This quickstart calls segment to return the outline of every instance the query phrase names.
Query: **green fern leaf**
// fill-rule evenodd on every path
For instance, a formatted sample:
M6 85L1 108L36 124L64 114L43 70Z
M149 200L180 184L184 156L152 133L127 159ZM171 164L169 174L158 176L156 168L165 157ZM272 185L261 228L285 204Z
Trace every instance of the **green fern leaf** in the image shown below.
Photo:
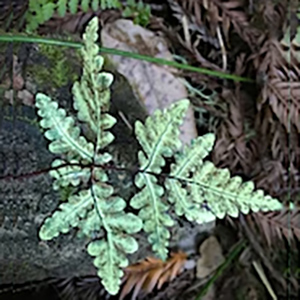
M135 133L143 149L144 150L139 152L139 160L141 168L145 171L149 171L157 173L160 173L162 167L165 163L163 156L168 157L172 156L173 153L181 147L181 142L179 139L179 126L182 124L184 115L189 105L189 100L181 100L174 104L168 109L162 111L156 110L153 116L147 118L144 126L139 120L135 124Z
M238 176L231 178L230 173L228 169L218 169L210 162L206 162L200 166L193 176L193 181L196 183L191 190L192 192L192 197L198 202L206 201L212 212L219 218L223 218L227 214L233 217L237 217L240 211L245 214L249 213L250 209L255 212L262 210L269 210L269 211L282 209L282 205L278 200L268 196L264 196L264 192L260 190L253 191L255 187L253 182L247 182L243 183L241 178Z
M94 265L98 268L98 277L103 278L101 282L112 295L116 295L119 291L119 287L121 284L121 279L125 273L120 268L125 268L128 264L128 260L125 255L121 253L119 249L120 249L125 253L134 253L138 249L138 245L136 241L131 237L124 237L120 235L113 240L109 238L108 242L103 241L99 241L91 242L88 247L88 253L92 256L96 256L94 261Z
M83 38L86 46L81 51L84 63L84 71L80 82L75 82L72 89L74 97L74 109L78 111L78 120L88 123L89 127L99 142L99 147L103 148L113 141L113 135L105 130L110 129L115 123L117 120L105 112L109 110L110 92L109 88L113 80L112 74L100 71L103 65L103 59L99 54L99 48L95 43L98 38L98 23L96 19L93 19L87 28Z
M53 16L56 6L54 3L46 3L42 8L43 18L44 22L47 21Z
M91 1L87 0L82 0L81 3L81 7L84 12L87 12L89 9L89 2Z
M190 173L194 171L197 167L212 149L215 138L213 134L207 134L192 141L192 145L189 147L185 147L182 152L175 155L176 163L172 165L170 176L165 180L165 186L168 191L168 199L170 203L175 204L175 211L178 216L184 215L190 221L197 221L203 223L212 221L216 218L212 213L201 208L201 205L193 200L188 194L186 187L182 187L180 179L189 180Z
M243 183L241 178L237 176L231 178L230 173L228 169L218 169L212 163L207 161L203 163L203 159L212 149L214 138L213 134L208 134L193 141L192 145L184 149L182 153L175 155L175 159L176 163L171 166L171 171L170 175L165 182L165 186L168 192L168 201L175 205L175 211L178 216L184 215L190 221L196 221L200 223L212 221L216 217L222 219L226 214L236 218L240 212L248 214L250 209L255 212L262 210L268 211L281 209L282 205L277 199L273 199L269 196L265 196L262 190L254 191L254 182L249 182ZM203 207L205 203L210 210ZM184 182L184 187L181 182Z
M78 4L79 0L68 0L69 7L71 14L76 14L78 9Z
M101 9L105 9L120 8L121 6L121 4L119 0L101 0Z
M76 14L79 8L86 12L91 8L95 12L99 10L99 5L101 5L101 9L110 9L121 8L121 2L118 0L83 0L79 2L79 0L29 0L29 9L26 15L27 24L25 29L30 32L36 30L38 26L42 24L48 20L53 16L56 11L58 12L59 16L64 17L68 9L71 14Z
M211 152L215 140L215 136L210 133L203 136L197 138L192 141L191 146L186 146L183 151L175 155L176 163L172 165L172 169L170 175L175 177L179 179L182 178L186 178L190 172L194 171L201 163L202 165L202 160Z
M91 6L93 11L97 11L99 8L99 0L93 0Z
M145 232L149 233L148 240L152 245L153 250L161 259L166 259L168 253L167 248L170 235L166 227L173 225L173 221L167 213L168 205L164 204L161 199L164 193L163 188L157 184L155 176L145 173L150 172L159 174L161 171L161 167L165 165L165 161L164 157L170 157L181 145L179 138L179 125L182 123L184 114L187 109L189 104L189 100L182 100L171 106L170 108L163 111L156 111L153 116L147 118L144 126L139 120L135 124L135 133L143 149L138 154L139 161L142 171L136 175L135 180L136 187L143 189L131 199L130 204L133 208L140 210L139 217L145 221L143 228Z
M126 254L135 252L138 248L138 244L134 238L123 233L132 234L141 230L142 226L142 221L136 216L130 213L126 214L123 211L126 206L126 202L121 198L117 197L111 198L107 201L103 201L103 189L96 185L93 188L94 205L95 207L94 213L90 214L88 222L85 222L83 229L83 233L89 233L96 228L95 219L96 221L95 214L99 215L97 220L101 220L101 225L104 229L106 233L106 239L99 240L91 242L88 247L88 253L92 256L97 256L93 263L98 269L98 276L102 279L102 283L111 294L113 295L117 294L121 283L121 278L123 275L123 271L119 268L125 268L128 264L128 259L126 258ZM101 226L98 223L98 228Z
M61 154L65 153L72 157L79 157L87 161L91 162L93 158L94 151L94 147L92 143L88 143L86 139L82 136L80 136L80 129L74 125L76 123L72 117L66 117L66 113L64 109L58 108L58 104L45 95L40 93L36 94L36 106L39 110L38 109L38 114L43 118L40 122L40 126L48 131L44 132L46 138L52 141L49 146L49 150L53 153L57 154Z
M229 215L235 217L241 212L247 214L250 210L254 211L263 210L267 211L281 209L281 203L277 200L265 195L262 190L255 190L252 182L243 183L239 176L231 177L228 169L218 169L210 161L202 161L212 149L215 138L213 134L208 134L198 138L181 150L181 143L179 139L179 128L189 104L189 100L183 100L162 111L156 111L153 116L147 118L144 125L139 120L135 124L135 134L142 148L138 153L139 168L134 181L139 190L130 201L130 206L139 211L138 216L125 212L126 200L114 195L114 189L108 182L107 165L113 157L102 150L115 138L108 130L117 122L109 113L110 93L109 88L113 80L112 75L101 71L104 59L98 55L99 48L96 44L98 37L98 22L96 17L89 24L83 37L85 46L82 51L83 61L83 74L81 80L73 84L74 106L79 120L89 127L93 135L92 143L80 134L80 129L72 117L66 115L66 111L45 95L40 93L36 97L36 106L41 119L40 124L45 130L44 135L50 141L49 151L63 156L53 161L50 174L54 179L54 189L76 187L76 192L68 193L68 199L49 217L45 221L40 230L40 237L48 241L62 233L67 233L74 227L78 229L79 235L89 238L88 253L95 258L94 263L104 286L110 294L117 295L123 274L122 268L128 265L126 254L135 252L138 248L137 242L131 235L143 229L148 235L148 240L156 254L163 259L167 257L170 234L168 228L174 224L169 212L172 203L178 216L185 216L188 220L200 223L207 222ZM159 177L166 162L166 158L174 156L175 163L171 165L169 176Z
M57 4L57 8L59 16L64 17L66 13L67 9L67 1L69 0L59 0Z
M108 183L108 176L104 167L112 158L110 154L103 152L102 149L112 141L114 136L106 130L115 125L115 119L106 112L109 108L109 87L112 81L112 75L101 71L103 60L98 54L98 47L95 43L98 37L97 31L98 27L97 18L94 18L88 26L84 36L85 46L82 52L84 60L82 80L74 84L73 89L78 117L80 121L87 123L93 130L95 135L94 143L88 142L84 136L80 135L80 128L76 126L73 118L66 115L66 111L44 94L38 93L36 97L36 107L41 118L40 126L45 129L44 135L50 141L49 148L52 153L63 155L63 159L54 159L50 173L54 180L54 189L65 188L71 186L77 186L78 194L69 193L67 202L60 204L56 211L44 221L39 233L41 239L50 240L62 233L67 233L73 228L77 228L81 236L85 236L91 240L98 236L102 236L102 240L90 241L87 252L96 257L94 263L105 287L110 294L116 294L121 283L122 269L129 264L125 254L134 252L139 248L135 239L128 235L140 231L142 227L142 221L136 216L130 213L125 213L126 202L122 198L113 196L114 190Z
M68 199L68 203L63 203L59 206L59 210L56 210L52 216L46 219L39 233L40 238L43 240L50 240L57 236L61 233L68 233L72 227L77 227L79 223L80 218L85 218L88 210L92 207L93 203L93 199L91 195L90 191L81 191L79 195L73 196Z
M90 179L91 175L91 171L89 167L85 167L76 160L70 160L69 162L57 159L52 162L52 169L49 173L55 180L53 184L54 190L58 190L61 186L63 188L69 186L73 186L73 187L77 186L81 183L86 185ZM95 163L99 165L103 165L108 163L112 159L111 155L107 153L100 154L95 157ZM108 179L106 173L98 171L93 174L95 179L105 183Z
M79 162L76 160L70 160L70 163L63 160L57 159L52 162L52 166L53 170L48 173L55 179L53 186L54 190L57 190L62 187L73 186L73 187L77 186L81 183L86 184L89 180L91 176L91 172L89 168L85 168L79 165Z
M138 174L145 183L145 187L131 199L130 204L133 208L140 210L138 215L140 219L144 220L144 224L143 228L145 232L149 234L148 240L152 246L153 251L162 259L166 259L168 251L167 252L168 241L170 237L170 233L166 228L174 225L174 223L170 216L167 214L168 206L163 203L161 199L164 193L163 188L157 184L157 180L155 176L147 174L142 173Z

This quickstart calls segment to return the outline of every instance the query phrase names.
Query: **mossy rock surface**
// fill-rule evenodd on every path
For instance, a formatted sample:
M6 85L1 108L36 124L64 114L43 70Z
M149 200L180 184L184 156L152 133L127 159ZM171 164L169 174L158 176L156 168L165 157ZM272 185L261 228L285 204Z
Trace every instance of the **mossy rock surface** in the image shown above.
M56 90L76 81L80 74L80 64L81 60L80 58L78 49L69 48L65 47L49 45L45 44L40 44L36 46L37 51L32 51L26 70L27 76L31 77L36 85L41 89L49 89Z

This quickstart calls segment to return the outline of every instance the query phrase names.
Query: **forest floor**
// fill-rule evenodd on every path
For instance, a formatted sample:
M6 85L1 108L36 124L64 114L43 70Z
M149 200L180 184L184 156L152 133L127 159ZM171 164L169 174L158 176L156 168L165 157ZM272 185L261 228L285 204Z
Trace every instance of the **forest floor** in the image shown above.
M193 103L182 129L182 141L187 142L198 136L211 132L216 135L216 141L212 152L208 157L217 167L229 169L232 175L241 176L243 180L252 180L257 188L286 204L286 209L280 212L260 212L234 218L228 217L202 226L178 220L176 230L172 231L171 249L173 253L166 262L152 259L144 236L139 236L140 249L136 256L131 256L131 263L137 268L128 272L119 295L114 297L108 295L95 275L77 276L62 278L50 278L42 282L17 286L15 293L2 288L0 299L18 299L22 297L34 299L143 299L230 300L299 299L299 269L300 212L297 206L300 202L300 113L300 33L298 23L298 4L292 4L288 1L254 0L150 0L143 2L151 7L151 15L138 11L125 18L124 9L68 13L62 18L56 14L38 29L37 34L43 38L79 41L89 20L95 15L99 17L101 47L121 50L157 58L162 58L200 68L205 71L166 66L128 57L102 53L106 60L104 69L113 73L115 78L112 88L111 112L118 120L119 127L114 127L114 134L118 137L112 149L119 161L134 164L137 146L130 130L136 119L143 120L157 109L162 109L181 99L188 98ZM80 76L81 64L79 51L73 48L33 43L17 44L13 46L3 43L0 47L0 87L4 104L16 103L33 108L36 91L43 91L58 100L61 106L72 111L71 86ZM118 192L126 198L132 194L125 178ZM292 211L287 208L290 200L296 205Z

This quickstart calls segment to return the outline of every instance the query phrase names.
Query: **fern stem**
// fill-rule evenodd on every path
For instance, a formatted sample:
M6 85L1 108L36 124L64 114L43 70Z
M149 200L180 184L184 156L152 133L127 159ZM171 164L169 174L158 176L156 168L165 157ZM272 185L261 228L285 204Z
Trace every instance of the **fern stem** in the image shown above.
M171 61L163 59L126 51L110 48L103 47L99 46L100 52L109 54L122 56L154 63L161 65L165 65L193 72L200 73L221 78L235 81L244 82L254 82L254 80L246 77L243 77L223 72L200 68L186 64L180 63L175 61ZM83 47L83 43L77 42L67 41L45 38L28 36L18 35L10 35L6 34L4 35L0 35L0 42L17 42L36 43L47 44L55 46L62 46L66 47L79 48Z
M3 176L0 176L0 180L8 180L12 179L17 180L21 179L28 178L50 172L50 171L57 170L61 168L63 168L67 166L82 166L81 164L67 163L55 167L51 167L35 171L28 173L22 174L17 176L12 174Z

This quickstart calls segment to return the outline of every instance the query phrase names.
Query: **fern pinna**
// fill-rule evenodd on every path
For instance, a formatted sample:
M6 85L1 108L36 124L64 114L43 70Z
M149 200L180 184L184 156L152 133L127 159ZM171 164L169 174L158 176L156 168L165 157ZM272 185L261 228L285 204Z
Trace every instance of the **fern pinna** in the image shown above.
M28 23L27 26L27 30L31 31L37 29L39 25L40 25L49 20L57 10L59 16L64 17L67 11L70 11L71 14L74 14L78 11L79 7L86 13L90 8L94 11L101 9L121 8L121 4L119 0L63 0L29 0L29 7L27 15L27 19Z
M208 134L198 138L181 150L181 142L179 138L179 128L189 104L188 100L184 99L172 105L169 109L159 110L146 119L145 125L138 120L135 124L135 134L142 148L138 153L139 169L135 177L135 185L140 189L130 201L130 206L137 211L138 215L124 212L127 205L125 200L114 194L114 188L108 184L107 164L112 160L112 156L104 148L113 141L114 137L108 130L116 123L115 118L108 114L110 99L110 86L114 78L110 73L102 72L103 58L98 55L99 48L96 44L98 27L98 21L95 17L89 24L83 37L84 45L82 49L83 65L83 74L80 81L73 85L74 106L79 121L85 122L94 136L93 143L83 136L73 117L67 115L64 109L58 108L58 104L42 93L36 94L36 107L41 118L40 125L44 130L45 137L50 141L49 150L62 157L53 161L50 174L54 179L54 189L70 186L78 187L78 192L69 196L68 201L61 204L53 214L44 221L39 233L41 239L50 240L62 233L67 233L74 227L90 240L87 249L88 253L95 258L94 263L104 286L110 294L118 294L124 268L129 264L126 255L138 250L138 243L132 235L143 229L148 235L148 240L154 252L162 259L167 258L170 235L168 228L175 223L168 212L173 204L177 215L199 223L208 222L216 218L222 218L227 214L236 218L239 212L248 213L251 208L253 211L282 209L279 201L263 194L262 190L254 191L253 182L242 183L240 176L231 178L228 169L218 169L210 162L202 161L212 149L214 142L214 134ZM161 174L167 157L174 157L174 162L171 166L170 174Z
M53 16L56 11L60 17L64 17L68 11L72 14L76 14L80 7L83 12L87 12L90 9L95 12L101 9L113 9L121 7L121 2L118 0L29 0L29 4L28 11L26 16L27 22L27 30L32 31L38 28L38 26L49 20Z

